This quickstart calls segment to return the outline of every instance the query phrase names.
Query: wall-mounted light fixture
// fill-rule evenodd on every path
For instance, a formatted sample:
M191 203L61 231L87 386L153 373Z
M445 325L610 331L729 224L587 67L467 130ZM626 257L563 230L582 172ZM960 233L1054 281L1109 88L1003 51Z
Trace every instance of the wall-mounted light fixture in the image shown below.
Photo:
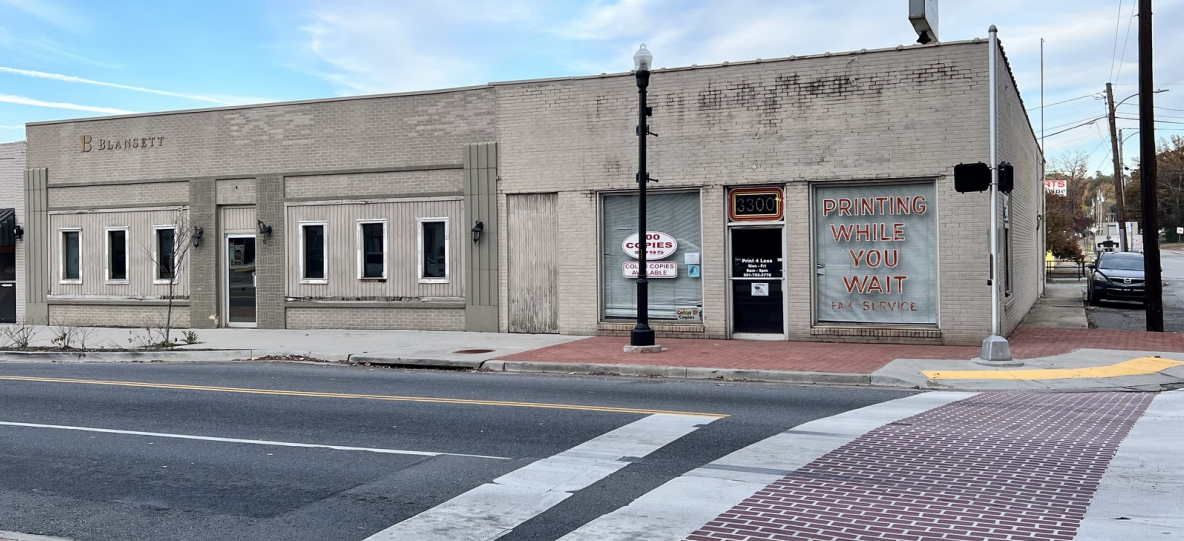
M204 228L195 226L192 235L192 245L195 247L199 247L201 243L201 239L204 234Z
M260 220L257 220L259 233L263 238L263 243L267 243L267 238L271 236L272 232L272 227L266 224Z
M478 242L484 229L484 225L482 221L477 221L471 230L472 235L472 239L474 243Z
M23 240L24 231L23 227L19 225L14 225L14 235L16 240Z

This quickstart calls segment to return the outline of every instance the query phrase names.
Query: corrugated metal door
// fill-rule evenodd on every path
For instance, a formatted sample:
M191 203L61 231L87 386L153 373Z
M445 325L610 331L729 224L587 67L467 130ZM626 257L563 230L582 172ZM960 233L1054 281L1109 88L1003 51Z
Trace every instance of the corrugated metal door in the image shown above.
M508 241L508 327L510 332L525 333L558 333L557 264L558 260L557 229L557 193L541 194L507 195L509 236Z

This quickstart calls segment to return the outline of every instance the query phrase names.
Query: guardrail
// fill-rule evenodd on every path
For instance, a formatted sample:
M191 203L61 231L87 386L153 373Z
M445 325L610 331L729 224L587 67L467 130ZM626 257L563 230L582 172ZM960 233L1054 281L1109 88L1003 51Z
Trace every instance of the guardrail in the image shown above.
M1051 280L1057 278L1071 278L1077 280L1085 279L1088 276L1084 262L1062 261L1046 261L1045 268L1046 280Z

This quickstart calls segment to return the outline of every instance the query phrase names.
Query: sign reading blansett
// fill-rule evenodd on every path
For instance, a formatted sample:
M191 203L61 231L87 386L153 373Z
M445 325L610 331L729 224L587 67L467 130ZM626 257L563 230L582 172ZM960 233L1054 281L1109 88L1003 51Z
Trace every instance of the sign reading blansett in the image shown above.
M81 153L87 153L92 151L147 149L164 146L164 137L147 137L116 139L109 139L103 138L95 139L88 135L80 135Z
M677 250L678 244L676 239L672 236L662 232L650 231L646 233L647 256L647 260L659 260L670 256ZM639 249L638 234L634 233L626 238L622 243L622 248L626 254L635 259L639 258Z
M818 322L901 324L937 324L937 260L935 191L933 183L909 183L892 185L872 184L856 186L817 187L813 207L815 227L817 315Z

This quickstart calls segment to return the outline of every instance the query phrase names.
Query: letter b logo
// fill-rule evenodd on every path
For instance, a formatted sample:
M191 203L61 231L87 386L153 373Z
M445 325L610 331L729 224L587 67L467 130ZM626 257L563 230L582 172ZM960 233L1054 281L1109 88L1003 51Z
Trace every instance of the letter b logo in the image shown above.
M87 135L81 135L81 152L85 153L91 151L91 136Z

